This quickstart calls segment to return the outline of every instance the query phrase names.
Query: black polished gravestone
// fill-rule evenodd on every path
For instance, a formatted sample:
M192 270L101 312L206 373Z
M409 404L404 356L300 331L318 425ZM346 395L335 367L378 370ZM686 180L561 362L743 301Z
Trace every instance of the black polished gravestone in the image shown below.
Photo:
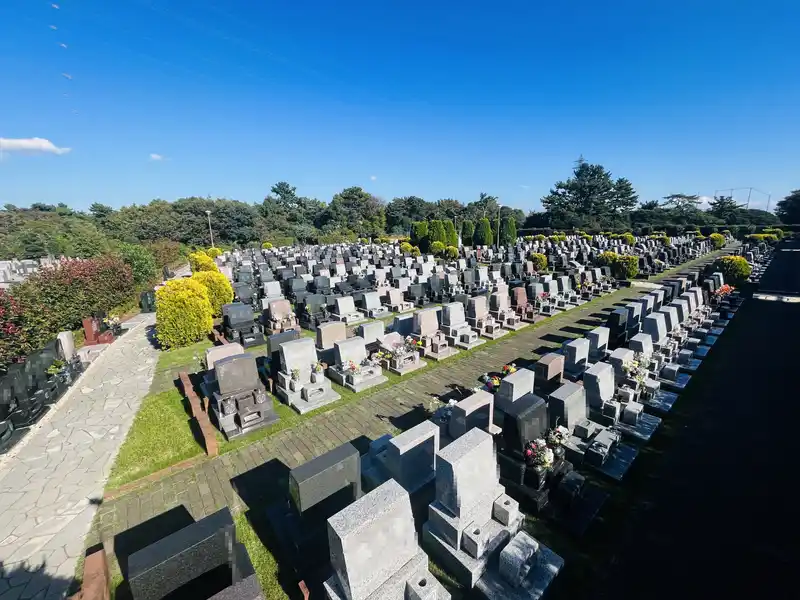
M238 342L245 348L247 348L265 343L264 336L259 327L255 322L252 306L241 302L226 304L222 306L223 322L223 328L226 339L232 342Z
M234 523L227 507L197 522L180 506L157 516L115 536L114 546L124 580L116 590L116 597L124 597L136 600L179 599L206 600L263 600L263 595L245 546L236 541Z
M196 522L187 525L133 552L125 558L124 574L133 600L159 600L165 598L172 600L264 600L263 595L247 551L243 544L237 542L235 528L230 511L227 507ZM122 540L135 537L135 532L129 530L117 536Z
M524 453L526 444L545 437L548 425L547 406L543 398L530 394L514 402L505 414L503 424L503 438L498 458L501 484L516 494L537 513L548 503L548 488L566 472L572 469L572 465L562 459L557 460L551 469L539 468L527 464Z
M327 534L327 519L361 497L361 464L359 451L352 444L346 443L293 469L289 473L288 489L285 498L268 509L266 514L278 554L278 560L290 568L300 580L308 579L310 574L325 571L330 559Z

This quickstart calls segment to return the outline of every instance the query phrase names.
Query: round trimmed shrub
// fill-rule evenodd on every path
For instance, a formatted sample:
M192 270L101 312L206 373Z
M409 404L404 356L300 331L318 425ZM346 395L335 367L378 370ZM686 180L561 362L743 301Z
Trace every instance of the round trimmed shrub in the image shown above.
M411 253L412 257L417 257L421 255L421 252L419 247L417 246L413 246L411 250Z
M638 260L637 256L625 255L616 255L616 259L612 265L612 272L617 279L633 279L639 273Z
M225 275L217 271L201 271L193 274L191 278L205 286L207 291L212 310L212 315L215 317L221 316L223 305L233 302L234 293L232 286Z
M548 238L543 234L538 234L533 238L537 241L543 242Z
M175 348L185 346L198 341L209 334L213 328L212 309L207 289L203 284L190 278L169 280L164 286L156 291L156 337L163 348Z
M446 258L451 260L455 260L459 256L459 252L457 246L451 245L446 247L445 254Z
M627 245L632 246L635 242L635 238L632 233L628 232L622 234L618 237Z
M439 256L444 252L445 246L443 242L439 241L435 241L430 244L430 252L437 256Z
M400 251L403 253L411 253L413 248L413 246L408 242L402 242L400 245Z
M593 238L592 237L591 235L585 233L581 233L580 236L582 239L588 242L591 242Z
M192 272L211 271L219 271L214 261L205 252L199 251L189 254L189 261Z
M215 247L212 247L207 250L206 249L206 253L211 259L215 259L222 254L222 252L219 248Z
M269 250L273 248L273 244L271 242L267 241L265 242L263 242L261 246L262 249Z
M725 238L722 234L718 233L712 233L709 237L710 240L714 249L721 249L725 244Z
M532 252L529 256L529 260L533 263L533 267L536 272L544 271L547 267L547 258L543 253Z
M717 259L714 264L714 270L720 271L723 275L725 282L734 285L743 285L752 272L752 268L745 258L741 256L725 256Z

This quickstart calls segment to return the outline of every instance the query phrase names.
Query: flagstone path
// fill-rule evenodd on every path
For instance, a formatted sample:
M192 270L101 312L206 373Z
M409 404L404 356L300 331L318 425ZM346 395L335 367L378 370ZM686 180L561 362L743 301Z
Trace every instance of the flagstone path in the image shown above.
M118 450L125 438L142 399L148 392L157 362L157 352L148 340L148 327L155 322L155 314L142 314L127 322L128 331L99 356L70 390L9 454L0 458L0 600L31 598L47 599L63 597L72 581L77 561L84 551L84 541L102 499L104 487Z

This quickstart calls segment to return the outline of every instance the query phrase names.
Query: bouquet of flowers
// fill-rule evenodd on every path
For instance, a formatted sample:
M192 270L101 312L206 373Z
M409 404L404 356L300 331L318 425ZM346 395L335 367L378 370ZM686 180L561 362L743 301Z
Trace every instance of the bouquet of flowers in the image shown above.
M715 295L721 298L728 295L732 293L735 289L734 287L727 284L723 284L722 286L715 291Z
M487 373L484 373L478 380L485 384L487 388L490 392L494 392L500 385L501 380L499 376L491 376Z
M524 455L527 465L544 468L552 468L554 461L554 454L552 449L548 447L544 439L538 439L525 444Z
M635 356L634 360L628 361L623 363L622 367L627 376L635 380L639 386L643 385L648 376L648 371L644 364L644 357L640 354Z
M556 447L563 445L569 437L570 433L566 427L562 426L557 426L556 428L550 429L547 433L547 443L549 446Z
M119 317L115 315L110 315L103 320L103 321L107 328L111 330L115 335L119 335L121 332L121 321Z
M358 374L361 370L361 366L357 364L353 361L347 361L343 366L343 370L354 374Z
M321 373L326 369L328 365L322 361L318 361L312 365L312 371L316 373Z
M502 372L504 376L509 375L516 372L517 368L515 364L511 363L512 364L507 364L502 367Z

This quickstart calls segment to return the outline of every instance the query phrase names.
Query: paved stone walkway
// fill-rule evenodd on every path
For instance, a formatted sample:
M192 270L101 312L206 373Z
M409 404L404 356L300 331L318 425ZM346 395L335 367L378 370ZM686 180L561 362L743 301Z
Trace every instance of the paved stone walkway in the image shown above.
M127 321L129 331L100 355L81 378L17 447L0 461L0 600L24 598L50 599L63 597L72 581L77 561L84 551L84 540L102 498L104 486L119 448L125 438L142 399L148 393L157 360L157 352L147 340L147 328L155 322L155 314L144 314Z

